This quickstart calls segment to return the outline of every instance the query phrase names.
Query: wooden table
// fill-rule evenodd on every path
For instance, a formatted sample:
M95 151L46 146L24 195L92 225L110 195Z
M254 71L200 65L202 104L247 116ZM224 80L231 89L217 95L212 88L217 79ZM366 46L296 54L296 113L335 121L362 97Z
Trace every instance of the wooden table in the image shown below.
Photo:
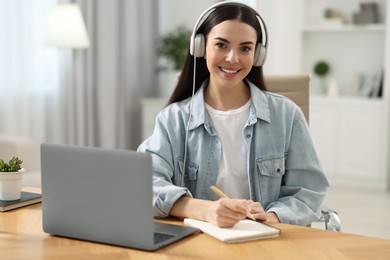
M64 238L48 235L42 231L42 224L41 203L0 214L0 259L171 259L279 259L390 259L390 240L333 232L311 228L282 224L272 224L276 227L281 229L282 233L279 238L234 244L225 244L203 233L199 233L154 252L150 252ZM172 219L165 222L182 224L179 220Z

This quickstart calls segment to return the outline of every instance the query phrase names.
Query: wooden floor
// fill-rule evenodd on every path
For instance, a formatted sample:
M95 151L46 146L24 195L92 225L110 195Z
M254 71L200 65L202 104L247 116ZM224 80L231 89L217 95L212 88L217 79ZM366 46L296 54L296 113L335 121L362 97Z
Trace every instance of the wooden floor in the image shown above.
M343 232L381 238L390 239L390 192L367 190L347 188L332 187L324 201L324 205L338 212L341 220L341 229ZM313 228L323 228L323 223L314 223Z

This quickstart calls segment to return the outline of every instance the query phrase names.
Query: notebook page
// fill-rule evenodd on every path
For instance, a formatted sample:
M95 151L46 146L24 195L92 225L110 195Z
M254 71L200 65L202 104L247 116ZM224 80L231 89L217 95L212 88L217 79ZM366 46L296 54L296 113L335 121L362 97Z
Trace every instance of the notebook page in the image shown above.
M207 222L206 222L188 218L184 219L185 224L198 228L203 232L212 236L224 242L229 243L234 243L255 240L268 238L275 237L279 236L280 230L262 223L246 219L239 222L231 228L220 228L213 225Z

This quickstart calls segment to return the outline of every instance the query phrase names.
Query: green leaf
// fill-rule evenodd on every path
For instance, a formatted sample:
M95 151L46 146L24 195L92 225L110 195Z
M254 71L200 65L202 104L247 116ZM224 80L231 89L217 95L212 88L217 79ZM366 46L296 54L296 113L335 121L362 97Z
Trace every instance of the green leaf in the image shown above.
M179 26L176 30L170 32L165 35L163 35L160 39L158 50L158 54L163 57L167 58L169 60L173 63L174 69L179 70L183 67L187 49L188 51L190 39L192 32L188 29L183 26Z
M8 164L3 161L5 160L0 159L0 172L16 172L20 170L21 169L21 165L23 161L19 159L20 158L14 156L14 157L10 158L12 159L8 162Z
M319 76L320 77L322 77L328 74L330 70L330 65L325 61L320 61L315 64L314 69L315 74Z

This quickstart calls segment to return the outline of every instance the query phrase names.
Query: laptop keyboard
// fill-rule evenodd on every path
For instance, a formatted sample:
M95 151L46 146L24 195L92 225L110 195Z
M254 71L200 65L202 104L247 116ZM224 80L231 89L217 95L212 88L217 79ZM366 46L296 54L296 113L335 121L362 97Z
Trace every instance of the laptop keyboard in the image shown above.
M174 235L163 233L154 232L154 243L156 244L165 240L169 239L173 237L175 237L175 235Z

